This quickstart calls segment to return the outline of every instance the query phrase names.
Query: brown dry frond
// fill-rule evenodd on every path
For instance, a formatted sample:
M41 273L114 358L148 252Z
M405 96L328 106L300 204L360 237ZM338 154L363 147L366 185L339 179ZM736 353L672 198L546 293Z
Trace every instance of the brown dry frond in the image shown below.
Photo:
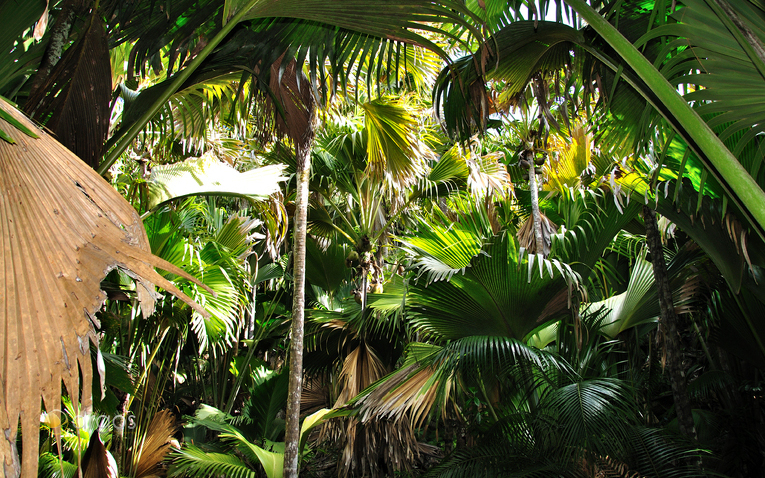
M110 458L97 429L91 437L87 450L82 459L81 468L83 472L83 478L118 478L119 476L114 460Z
M730 212L728 212L725 216L724 220L725 226L731 240L735 245L739 254L742 255L750 269L752 269L752 264L748 253L747 244L747 232L735 215Z
M404 417L409 417L413 426L419 426L426 419L438 400L439 383L435 378L435 369L431 367L421 367L417 364L413 364L398 371L368 395L359 400L361 421L365 422L375 419L383 418L394 420L400 420ZM448 400L448 391L451 386L451 378L441 387L447 391L442 398Z
M381 415L362 420L352 417L330 421L322 427L320 440L325 440L342 446L342 458L339 464L339 476L367 476L374 477L391 476L394 472L410 470L412 464L418 457L432 454L432 450L428 449L417 442L409 416L405 414L399 417L390 418ZM341 407L366 388L384 376L387 371L372 349L362 342L346 357L340 374L339 383L340 391L335 407Z
M541 253L537 250L533 222L533 217L529 216L517 233L517 235L520 247L524 247L529 254L534 254ZM545 257L549 256L552 242L552 236L557 232L557 226L548 218L544 214L540 213L542 234L544 243L544 251L541 252Z
M300 404L301 416L308 416L318 411L323 408L331 408L331 390L329 380L324 374L318 376L308 376L304 378L301 394L301 400Z
M359 346L354 349L345 359L340 375L341 390L335 406L337 408L343 406L351 399L356 396L364 389L384 376L387 371L382 363L372 349L362 342Z
M147 236L139 217L127 201L91 168L4 101L0 101L0 108L38 135L37 139L27 136L1 119L0 128L10 134L15 144L0 141L0 236L2 242L0 299L3 309L0 319L0 383L2 387L0 398L0 454L3 458L5 476L37 477L38 440L41 397L48 411L60 409L62 380L74 404L81 400L85 410L89 409L92 374L89 341L95 341L93 325L98 325L94 315L106 298L99 284L110 270L120 267L133 275L144 315L153 312L155 299L154 282L206 315L201 308L152 268L157 267L192 280L184 271L151 254ZM19 418L24 439L22 467L19 471L15 447Z
M413 464L416 460L426 454L433 454L433 449L427 445L418 442L408 419L394 421L390 420L378 419L364 423L354 419L348 419L346 431L347 444L343 451L338 475L342 477L355 476L364 476L374 478L392 476L398 472L410 472Z
M178 428L175 416L170 410L164 409L155 414L150 423L139 452L133 455L136 461L133 465L133 469L135 472L135 478L148 478L154 476L158 476L162 470L160 465L171 448L171 441Z

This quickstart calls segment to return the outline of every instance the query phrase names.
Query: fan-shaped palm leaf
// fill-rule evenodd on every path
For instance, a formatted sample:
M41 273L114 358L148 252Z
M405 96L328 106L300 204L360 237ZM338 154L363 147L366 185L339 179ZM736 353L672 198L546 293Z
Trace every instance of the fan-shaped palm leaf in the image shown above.
M40 396L49 410L60 409L60 389L62 380L73 399L78 402L79 376L82 370L85 407L90 400L91 363L88 342L89 338L95 340L93 329L94 315L106 298L100 291L100 280L112 269L118 267L131 271L139 279L137 293L145 315L153 311L153 281L188 302L203 315L207 314L176 287L153 270L152 264L192 280L188 274L150 253L146 234L134 210L114 189L71 153L1 100L0 109L40 136L36 140L12 128L8 131L16 144L0 143L4 218L1 236L5 244L2 293L5 306L4 321L5 339L0 354L6 371L3 375L3 405L0 409L0 427L11 432L0 441L0 453L5 459L6 470L12 474L17 422L21 414L24 440L23 476L32 476L36 473ZM0 119L0 127L8 128L8 124Z
M634 263L627 290L623 293L589 305L591 311L596 314L602 307L608 310L602 321L602 332L611 337L615 337L623 331L649 321L658 320L659 308L651 263L641 258L637 258ZM692 304L698 292L699 283L697 277L683 278L679 269L684 265L675 261L668 266L668 272L672 281L673 298L676 313L686 313L692 311Z
M483 238L477 235L473 229L460 223L456 223L446 226L430 221L420 220L421 227L417 235L400 239L405 251L414 259L413 265L418 268L419 275L427 274L427 282L449 280L455 273L462 272L469 266L472 259L480 253Z
M416 117L406 103L400 99L396 100L384 97L361 105L365 112L365 131L367 147L367 160L369 169L378 178L386 177L394 184L406 185L411 183L425 172L426 161L431 153L425 144L421 142L417 134L419 127Z
M463 274L456 274L447 282L437 282L427 285L416 284L410 287L408 302L413 326L422 332L444 339L452 339L472 335L485 335L523 339L530 331L565 311L573 288L578 285L580 278L568 265L555 259L545 259L540 256L526 256L517 250L514 239L508 234L501 234L483 249L484 253L475 257Z
M558 149L559 156L550 158L545 164L544 168L547 180L543 188L548 189L553 189L565 194L572 188L576 188L581 185L588 186L582 182L583 171L590 165L592 152L591 150L592 138L582 126L574 127L571 133L571 143L564 148Z

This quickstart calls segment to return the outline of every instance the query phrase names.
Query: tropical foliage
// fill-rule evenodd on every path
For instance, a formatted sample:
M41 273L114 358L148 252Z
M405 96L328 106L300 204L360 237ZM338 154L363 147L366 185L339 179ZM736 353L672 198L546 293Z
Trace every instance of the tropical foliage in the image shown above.
M203 0L163 1L59 0L2 3L0 43L0 199L3 249L0 444L4 476L258 477L305 476L756 476L763 475L762 450L765 280L765 207L761 94L765 73L765 9L751 0L568 2L373 0Z

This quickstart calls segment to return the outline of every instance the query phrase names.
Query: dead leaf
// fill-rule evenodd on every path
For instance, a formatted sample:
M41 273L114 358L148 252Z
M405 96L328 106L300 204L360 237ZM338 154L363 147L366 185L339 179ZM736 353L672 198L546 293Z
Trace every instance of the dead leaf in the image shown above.
M73 403L81 402L85 411L91 407L92 374L89 342L96 341L92 320L107 296L100 289L100 281L114 268L124 269L136 278L136 294L145 316L152 313L156 294L153 283L158 284L205 315L210 315L154 270L155 266L199 283L182 270L152 254L141 220L130 204L95 171L6 102L0 99L0 109L38 135L36 140L1 119L0 128L12 135L15 145L0 141L0 302L0 328L3 332L0 348L0 450L6 472L13 470L19 419L23 438L22 478L37 477L38 444L41 398L47 410L60 410L62 381Z

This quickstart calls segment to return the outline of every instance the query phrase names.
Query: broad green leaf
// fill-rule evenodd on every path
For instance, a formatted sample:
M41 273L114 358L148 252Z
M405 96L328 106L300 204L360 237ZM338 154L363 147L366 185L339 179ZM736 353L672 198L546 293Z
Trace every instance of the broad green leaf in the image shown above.
M149 180L149 201L151 209L155 209L165 202L175 199L195 195L215 195L244 197L253 200L263 200L279 190L279 182L287 179L282 176L283 166L279 165L268 166L241 173L220 161L210 153L197 158L193 158L176 164L155 166L152 170Z

